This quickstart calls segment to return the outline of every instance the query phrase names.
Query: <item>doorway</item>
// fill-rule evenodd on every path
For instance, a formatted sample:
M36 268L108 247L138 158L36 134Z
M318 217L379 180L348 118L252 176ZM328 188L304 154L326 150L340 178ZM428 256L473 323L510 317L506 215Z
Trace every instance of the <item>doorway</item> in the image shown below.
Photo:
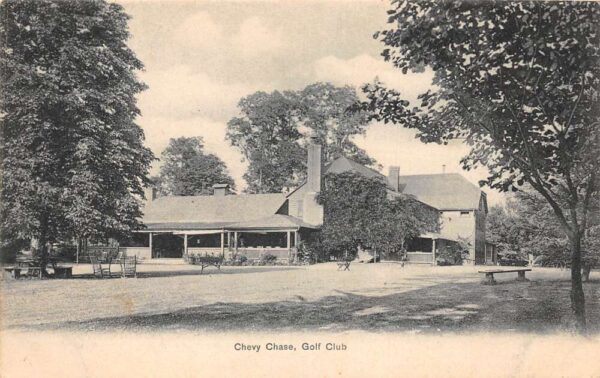
M184 251L184 242L183 235L174 235L170 233L163 233L159 234L153 234L152 253L152 258L182 258Z

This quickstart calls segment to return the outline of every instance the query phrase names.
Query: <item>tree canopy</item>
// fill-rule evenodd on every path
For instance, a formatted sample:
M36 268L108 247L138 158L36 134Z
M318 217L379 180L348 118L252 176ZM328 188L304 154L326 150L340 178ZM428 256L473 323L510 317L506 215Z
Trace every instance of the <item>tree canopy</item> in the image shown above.
M434 72L433 88L419 96L420 103L413 107L401 94L376 82L364 88L369 99L364 108L376 112L376 118L416 129L421 140L427 142L445 143L453 139L462 138L471 148L469 154L462 159L463 168L470 169L485 165L491 175L481 183L501 191L517 190L527 184L543 196L569 239L572 253L572 299L579 327L585 328L584 299L581 283L581 237L586 230L590 200L598 191L600 120L600 99L598 91L600 84L600 4L593 2L563 2L445 1L397 1L388 12L391 28L375 33L385 46L382 55L404 73L421 71L426 66Z
M47 254L47 243L67 238L103 238L121 235L139 227L140 201L153 155L143 144L144 133L134 120L139 113L134 96L146 88L136 77L134 72L144 67L126 43L128 38L127 17L120 5L101 1L9 0L0 3L0 84L1 170L2 174L1 207L3 242L34 239L38 241L42 258Z
M439 216L438 211L408 196L396 196L388 199L388 190L385 183L381 180L376 178L368 178L353 172L325 175L324 187L319 196L319 201L324 205L324 218L321 234L321 245L325 253L334 256L342 257L346 253L355 254L358 243L366 245L383 254L392 255L401 251L404 247L406 240L420 235L426 232L437 232L439 227Z
M162 159L163 163L157 180L159 192L163 195L189 196L194 195L213 194L213 184L228 184L232 190L235 190L235 182L228 173L226 165L220 158L213 154L205 154L203 137L181 137L170 140L168 147L162 153Z
M238 105L241 115L228 121L227 138L233 146L238 147L249 164L247 173L243 176L247 183L246 191L251 193L268 192L280 192L283 188L297 185L305 176L306 146L311 135L322 145L323 161L327 162L343 155L366 165L372 165L376 162L352 141L352 136L364 134L368 123L367 112L348 112L349 108L358 101L355 89L349 86L337 87L328 83L315 83L299 91L275 91L271 93L257 92L241 99Z
M528 188L514 193L507 201L504 206L499 205L492 207L486 220L487 224L487 230L486 239L497 245L500 251L515 252L525 255L543 256L553 261L560 261L564 263L569 261L569 241L567 236L545 200L541 195L534 190ZM590 208L590 217L588 221L588 227L582 241L582 248L584 252L584 260L586 264L598 265L600 257L600 251L598 247L600 243L600 235L597 231L600 224L600 203L597 196L592 201Z

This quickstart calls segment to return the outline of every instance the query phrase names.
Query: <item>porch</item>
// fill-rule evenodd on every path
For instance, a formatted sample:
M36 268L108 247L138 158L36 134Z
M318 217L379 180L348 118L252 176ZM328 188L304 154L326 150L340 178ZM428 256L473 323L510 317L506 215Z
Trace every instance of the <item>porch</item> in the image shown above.
M423 264L436 265L438 257L442 251L458 243L458 241L432 233L428 233L413 239L408 242L406 256L408 263L417 264Z
M226 227L210 228L205 225L185 225L197 227L176 227L172 224L170 228L160 227L164 225L148 225L148 229L136 232L129 244L119 247L129 255L136 255L140 258L148 259L181 258L185 259L192 255L208 255L221 256L229 260L243 256L249 260L260 260L266 255L274 255L278 262L289 263L295 261L297 254L297 246L303 236L314 231L315 227L305 224L301 220L288 216L277 215L244 223L231 224Z

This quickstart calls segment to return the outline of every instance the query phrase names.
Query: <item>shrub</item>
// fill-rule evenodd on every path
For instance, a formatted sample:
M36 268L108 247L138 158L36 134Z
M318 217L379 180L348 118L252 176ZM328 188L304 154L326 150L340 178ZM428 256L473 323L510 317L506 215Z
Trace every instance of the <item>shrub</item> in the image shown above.
M62 243L55 246L51 252L52 256L56 257L70 261L74 261L76 259L77 247L76 245L66 243Z
M265 264L266 265L270 265L275 264L276 259L277 261L277 256L267 253L268 254L264 254L261 258L261 263Z
M223 265L238 266L246 265L247 261L248 260L246 256L242 255L236 255L230 260L226 260Z
M314 264L320 262L329 260L330 252L325 250L325 248L320 237L320 233L313 233L305 239L299 242L297 248L297 262L301 264Z
M438 265L461 265L464 259L467 259L469 256L469 243L466 241L459 238L459 241L456 243L452 243L447 246L441 250L437 252L436 259Z

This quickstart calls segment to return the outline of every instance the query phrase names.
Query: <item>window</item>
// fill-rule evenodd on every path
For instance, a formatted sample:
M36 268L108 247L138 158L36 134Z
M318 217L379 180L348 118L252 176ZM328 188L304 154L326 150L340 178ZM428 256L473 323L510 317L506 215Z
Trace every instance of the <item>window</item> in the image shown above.
M470 216L470 212L468 211L461 211L460 214L461 217L468 217Z

